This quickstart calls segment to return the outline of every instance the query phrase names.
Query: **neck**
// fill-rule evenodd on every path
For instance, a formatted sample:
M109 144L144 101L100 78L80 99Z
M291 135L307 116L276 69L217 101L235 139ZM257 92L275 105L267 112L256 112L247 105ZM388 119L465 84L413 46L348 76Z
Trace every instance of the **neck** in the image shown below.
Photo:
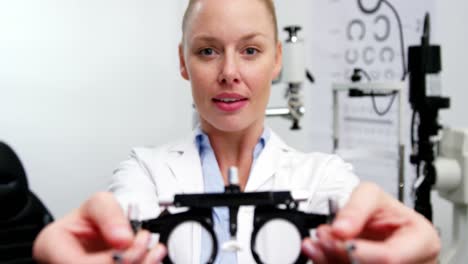
M253 151L261 136L264 128L263 123L260 125L254 125L241 131L229 132L219 130L211 126L207 126L202 123L202 129L208 136L215 155L225 183L226 185L228 182L228 168L232 166L237 166L239 173L239 181L241 189L244 190L249 176L253 161Z

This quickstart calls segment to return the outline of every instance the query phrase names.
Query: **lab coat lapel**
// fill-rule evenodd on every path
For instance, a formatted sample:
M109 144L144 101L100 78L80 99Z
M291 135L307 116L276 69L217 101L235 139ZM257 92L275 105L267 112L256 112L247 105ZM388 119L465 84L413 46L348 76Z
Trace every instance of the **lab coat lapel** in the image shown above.
M200 193L204 190L201 164L199 154L195 142L195 133L193 133L188 137L182 141L173 145L168 151L169 157L166 163L175 178L178 185L182 191L182 193ZM186 260L192 259L191 263L198 263L200 259L201 228L197 225L193 225L193 228L187 234L185 241L182 241L181 246L183 252L189 255L184 255L184 262L190 263Z
M194 141L195 137L194 132L187 139L176 144L169 149L169 159L167 160L167 164L173 175L176 179L184 194L185 193L198 193L203 192L203 180L201 164L199 154Z
M246 186L245 191L248 192L256 191L271 178L275 175L280 167L280 162L284 154L292 149L288 146L272 131L271 132L270 138L265 146L253 167Z

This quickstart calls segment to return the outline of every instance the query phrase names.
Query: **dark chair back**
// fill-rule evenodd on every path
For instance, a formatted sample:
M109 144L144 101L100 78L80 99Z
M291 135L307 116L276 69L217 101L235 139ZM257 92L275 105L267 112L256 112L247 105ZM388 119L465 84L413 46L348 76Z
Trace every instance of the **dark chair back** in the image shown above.
M39 232L49 223L54 220L52 216L40 200L29 189L25 171L18 156L15 153L7 144L0 142L0 263L18 264L23 263L35 263L32 257L32 246L35 239Z

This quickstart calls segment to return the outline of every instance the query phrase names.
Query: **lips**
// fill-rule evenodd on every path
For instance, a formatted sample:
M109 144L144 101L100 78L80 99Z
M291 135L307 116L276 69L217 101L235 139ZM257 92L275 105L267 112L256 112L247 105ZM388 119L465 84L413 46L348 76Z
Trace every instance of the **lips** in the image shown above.
M239 94L233 93L222 93L213 98L212 100L218 108L219 109L226 112L234 112L239 110L243 108L248 102L248 98Z

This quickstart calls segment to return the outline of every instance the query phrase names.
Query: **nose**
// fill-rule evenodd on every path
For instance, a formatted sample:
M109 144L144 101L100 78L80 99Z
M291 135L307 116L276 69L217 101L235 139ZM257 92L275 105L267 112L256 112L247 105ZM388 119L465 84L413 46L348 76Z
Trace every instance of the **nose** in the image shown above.
M223 58L219 76L218 79L219 82L224 85L231 85L239 83L240 81L239 67L237 59L234 52L232 52L226 51Z

